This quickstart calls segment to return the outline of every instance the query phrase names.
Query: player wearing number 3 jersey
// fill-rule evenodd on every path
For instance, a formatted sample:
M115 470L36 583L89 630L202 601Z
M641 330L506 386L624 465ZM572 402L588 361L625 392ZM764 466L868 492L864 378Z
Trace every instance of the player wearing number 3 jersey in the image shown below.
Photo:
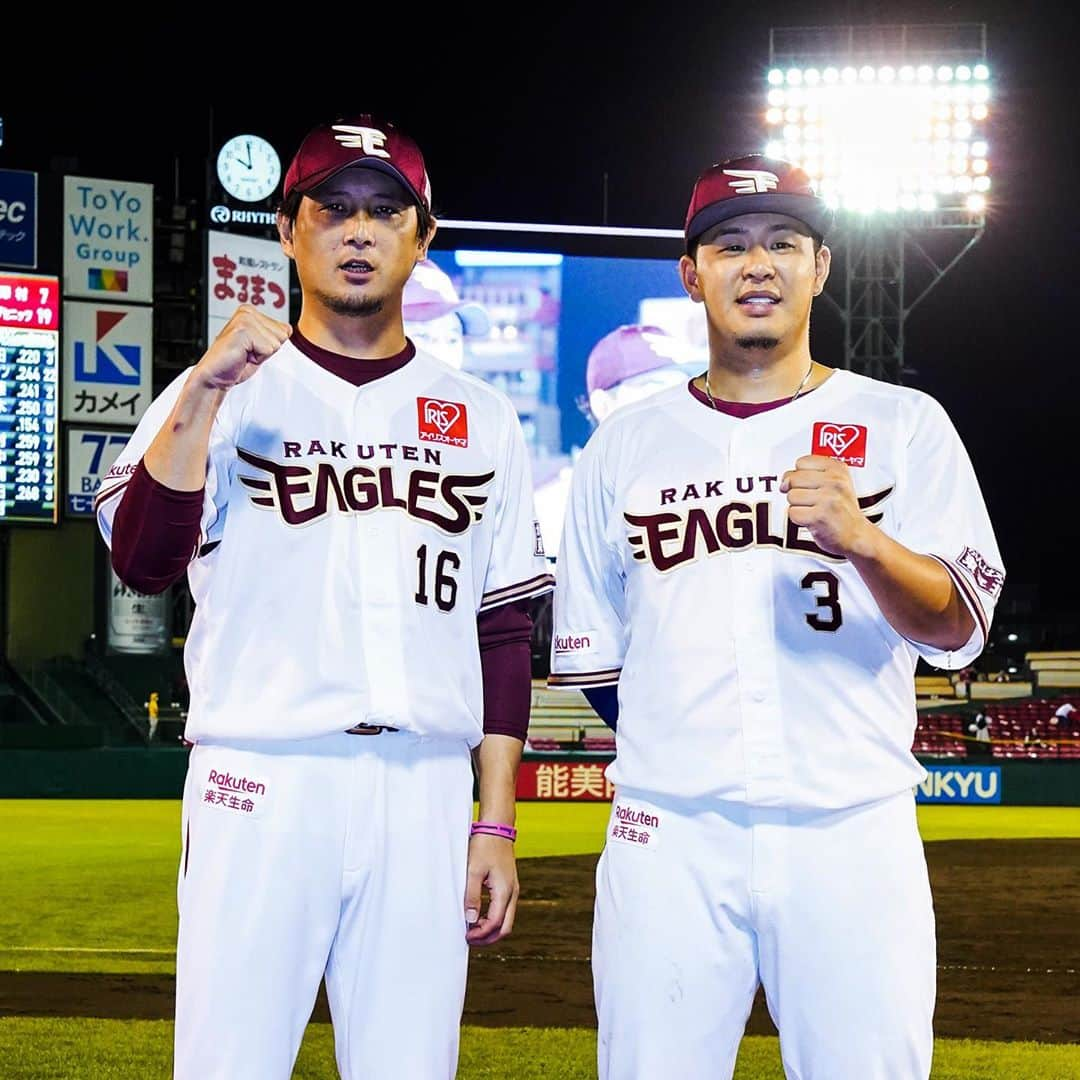
M731 1078L738 1044L759 982L778 1028L786 1075L804 1080L915 1080L929 1076L935 991L935 921L911 790L925 774L910 752L916 718L914 671L919 656L940 667L960 669L980 654L1003 580L1000 555L969 458L943 409L924 393L819 365L810 358L808 315L829 274L828 212L799 168L756 155L715 165L698 178L689 208L680 271L687 294L706 308L711 361L703 376L615 413L592 435L575 468L557 567L551 684L582 688L617 729L617 757L608 770L617 794L598 872L593 954L601 1080Z
M402 290L435 233L427 174L417 144L387 123L363 116L313 129L287 171L277 229L301 283L302 311L294 328L253 307L240 307L204 355L152 404L98 496L99 521L120 578L142 591L160 591L186 569L196 607L184 654L192 701L185 736L193 744L184 795L179 889L175 1077L285 1080L292 1068L324 974L334 1025L338 1068L345 1079L448 1080L455 1074L468 945L493 943L511 930L518 888L513 853L514 781L528 720L530 679L528 599L551 588L535 522L524 437L509 398L415 348L403 333ZM482 823L471 824L473 788L470 749L475 751Z

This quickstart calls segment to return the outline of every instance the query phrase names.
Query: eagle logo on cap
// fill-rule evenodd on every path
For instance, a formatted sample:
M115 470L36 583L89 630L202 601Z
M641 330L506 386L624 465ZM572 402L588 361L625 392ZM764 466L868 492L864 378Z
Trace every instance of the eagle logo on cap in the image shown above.
M779 179L775 173L762 170L745 170L725 169L723 174L737 178L728 184L738 194L745 194L764 193L774 189L779 185Z
M335 139L345 147L352 149L360 147L367 156L375 156L388 159L392 156L383 148L388 136L384 132L376 128L358 125L336 124L331 128L335 133Z

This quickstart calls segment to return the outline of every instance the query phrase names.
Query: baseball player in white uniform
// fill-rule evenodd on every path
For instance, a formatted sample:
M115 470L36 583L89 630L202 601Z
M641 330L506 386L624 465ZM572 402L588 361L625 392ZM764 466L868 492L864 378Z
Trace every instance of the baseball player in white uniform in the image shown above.
M488 944L510 932L518 890L513 856L514 778L525 734L502 716L530 699L528 629L514 624L514 609L552 586L535 525L525 441L509 399L415 348L402 331L402 288L434 233L428 176L417 144L389 124L365 115L312 130L286 173L278 224L283 250L295 261L304 302L292 328L249 307L239 309L203 357L154 402L100 489L97 516L121 578L158 590L186 568L196 607L184 654L192 701L185 736L193 744L183 800L177 967L175 1077L265 1080L289 1077L324 972L334 1024L338 1067L344 1078L429 1080L454 1076L469 943ZM503 697L492 705L489 656L504 657ZM480 821L472 824L471 748L479 773Z
M811 359L807 321L829 271L828 212L801 169L754 155L710 167L695 184L686 222L687 251L679 268L688 295L707 309L709 369L695 380L618 411L598 427L577 462L557 565L551 685L583 688L617 731L617 757L608 770L617 792L598 873L593 958L602 1080L730 1078L756 987L764 985L788 1077L804 1080L915 1080L929 1076L935 991L935 923L912 789L925 774L910 752L916 720L914 671L918 656L950 670L970 663L982 649L1003 578L1000 555L970 460L943 408L922 392L827 368Z

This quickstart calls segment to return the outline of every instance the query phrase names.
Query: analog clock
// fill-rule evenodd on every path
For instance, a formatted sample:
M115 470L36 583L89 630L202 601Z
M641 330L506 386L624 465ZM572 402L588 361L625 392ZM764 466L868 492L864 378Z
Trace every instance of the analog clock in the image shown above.
M220 183L227 193L242 201L257 202L267 198L277 187L281 174L280 158L274 148L267 140L255 135L237 135L226 142L220 150L217 161L217 173Z

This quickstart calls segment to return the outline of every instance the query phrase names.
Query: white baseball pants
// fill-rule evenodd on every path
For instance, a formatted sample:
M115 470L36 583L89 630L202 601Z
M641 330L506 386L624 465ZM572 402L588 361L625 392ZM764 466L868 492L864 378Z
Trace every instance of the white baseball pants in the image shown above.
M183 845L178 888L179 920L174 1077L178 1080L283 1080L290 1076L324 971L333 1021L338 1068L344 1080L450 1080L455 1074L467 965L463 903L472 801L472 772L467 744L425 739L402 731L367 736L341 734L303 741L217 744L200 742L191 752L183 802Z
M598 1059L600 1080L651 1080L668 1076L688 1080L731 1080L738 1048L759 982L764 985L788 1080L925 1080L930 1071L936 976L934 916L923 849L910 792L849 810L806 812L751 808L712 800L679 801L620 791L614 801L606 844L597 869L597 893L592 956L599 1029Z

